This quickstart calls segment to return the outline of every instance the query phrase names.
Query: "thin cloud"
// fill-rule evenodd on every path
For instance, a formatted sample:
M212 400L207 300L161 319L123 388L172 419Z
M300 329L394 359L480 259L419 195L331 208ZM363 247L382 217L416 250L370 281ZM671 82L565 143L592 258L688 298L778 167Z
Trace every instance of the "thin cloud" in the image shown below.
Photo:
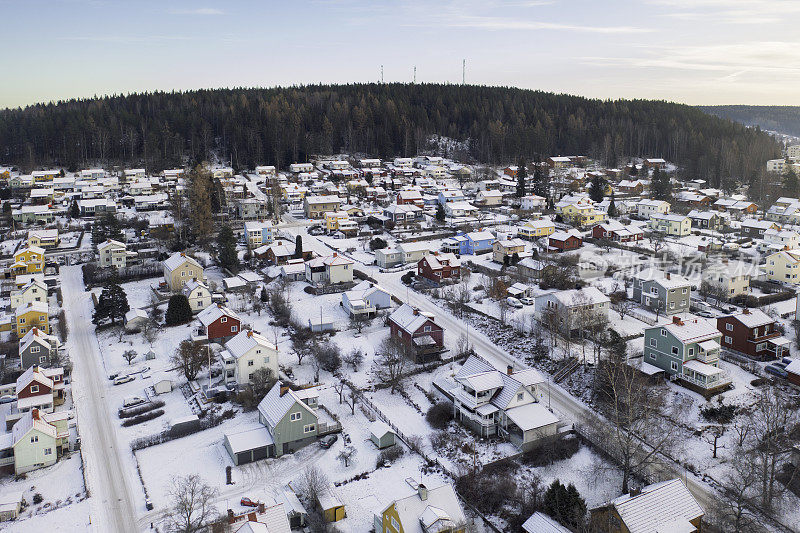
M214 16L223 15L224 11L214 8L197 8L195 9L188 9L170 10L169 13L175 15L193 15L210 16Z
M435 25L436 27L465 28L481 29L493 31L524 30L537 30L568 31L588 33L615 34L649 33L651 29L627 26L578 25L539 21L531 21L493 17L463 16L436 20L429 23L410 23L406 26L422 26Z

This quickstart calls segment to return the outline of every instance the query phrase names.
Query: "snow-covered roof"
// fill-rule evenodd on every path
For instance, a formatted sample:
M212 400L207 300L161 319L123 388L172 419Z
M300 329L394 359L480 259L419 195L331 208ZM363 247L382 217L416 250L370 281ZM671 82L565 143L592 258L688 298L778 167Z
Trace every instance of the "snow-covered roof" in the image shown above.
M431 316L422 312L406 303L395 310L389 317L390 320L396 324L402 329L410 333L417 331L421 327L429 320L434 320Z
M535 402L512 408L505 411L507 417L511 419L521 430L526 431L537 429L546 426L557 423L559 419L539 402Z
M601 303L610 302L610 299L598 289L595 287L589 286L579 289L575 289L563 290L551 293L553 297L557 299L561 304L567 307L578 305L593 305Z
M444 484L438 487L427 490L427 498L423 501L416 491L412 494L394 501L395 509L404 533L421 533L441 531L466 522L465 516L452 485Z
M639 495L633 496L629 494L620 497L612 502L624 524L630 533L665 533L673 530L664 528L669 524L675 524L679 521L688 521L703 516L704 512L684 484L678 478L644 487Z
M703 341L721 337L722 334L718 331L715 324L705 319L696 317L683 320L677 322L673 321L662 325L658 325L646 329L653 329L664 328L679 340L684 343L702 342Z
M286 388L284 394L281 395L281 385L278 381L264 397L258 405L258 410L267 423L268 427L273 428L277 425L294 405L298 404L316 418L316 414L303 402L301 397L293 390Z
M224 434L229 443L232 451L235 454L242 452L251 450L255 448L266 446L274 443L273 438L265 426L232 434Z
M31 429L37 430L56 439L57 434L56 427L42 419L38 411L33 410L23 414L23 415L14 425L12 429L12 437L15 446Z
M223 316L228 316L238 320L240 319L237 314L225 306L218 304L212 304L198 314L197 318L204 326L208 326Z
M745 327L752 328L774 323L775 321L760 309L749 309L747 312L743 311L730 316L735 318L745 326Z
M276 351L277 347L264 336L256 332L249 331L241 331L225 343L225 348L237 359L245 354L255 347L260 346L272 351Z
M29 384L34 381L50 389L53 387L53 381L44 374L39 367L34 365L30 367L22 374L18 377L15 383L17 394Z
M129 322L137 318L148 319L148 315L144 310L137 308L131 308L125 315L125 322Z
M163 262L164 267L170 272L175 270L185 263L186 261L192 265L202 269L202 266L193 258L185 254L180 252L176 252Z
M634 279L645 281L653 281L666 289L680 288L690 286L691 282L682 276L672 273L666 273L661 270L653 268L647 268L635 274Z
M460 267L461 263L454 253L440 253L435 255L431 254L424 257L421 261L426 261L433 270L443 268L443 264L446 263L453 267Z
M19 342L19 352L24 352L31 344L35 342L43 345L49 347L52 342L57 343L57 339L55 336L47 334L35 327L33 327L27 332Z
M380 420L376 420L369 425L371 435L372 435L378 438L381 438L387 434L394 432L389 426Z
M537 511L526 520L522 525L522 529L527 533L571 533L570 530L561 525L543 513Z

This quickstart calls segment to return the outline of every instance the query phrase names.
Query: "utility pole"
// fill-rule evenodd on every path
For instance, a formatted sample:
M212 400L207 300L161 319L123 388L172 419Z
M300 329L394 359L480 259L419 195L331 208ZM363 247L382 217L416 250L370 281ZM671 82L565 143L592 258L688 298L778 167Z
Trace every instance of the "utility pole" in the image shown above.
M465 65L466 61L464 58L462 61L462 85L466 84L465 83Z
M416 81L416 66L414 66L413 69L413 82L415 85Z
M381 82L383 85L384 81L384 76L383 65L381 65Z

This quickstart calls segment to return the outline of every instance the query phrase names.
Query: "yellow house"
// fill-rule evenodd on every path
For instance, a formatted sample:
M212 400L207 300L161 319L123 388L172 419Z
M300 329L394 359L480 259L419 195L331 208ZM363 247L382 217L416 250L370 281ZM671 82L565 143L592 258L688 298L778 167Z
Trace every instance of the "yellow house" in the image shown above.
M11 266L11 270L13 275L42 273L44 269L44 258L45 250L38 246L30 246L19 251L14 254L14 262Z
M28 232L27 243L28 247L38 247L46 249L57 247L59 242L58 229L35 229Z
M797 284L800 280L797 278L800 273L800 250L789 250L777 252L767 256L764 268L768 280L779 281L793 284Z
M594 207L594 203L588 198L583 196L564 196L555 206L556 212L560 214L564 220L580 226L595 224L604 221L606 217L605 213L599 211Z
M14 322L18 338L21 337L34 326L48 335L50 332L48 318L48 306L46 302L41 302L35 301L26 304L16 310L15 315Z
M691 234L691 219L687 216L671 214L652 213L647 224L651 229L669 235L684 236Z
M546 218L542 218L542 219L530 221L518 228L517 236L523 239L530 240L536 240L542 237L547 237L555 232L555 224L550 220Z
M429 490L423 483L416 484L416 490L409 495L392 502L379 513L374 515L374 530L380 532L403 533L411 531L420 531L444 533L463 533L466 529L466 517L451 484L445 484Z
M187 282L194 280L203 281L204 269L195 259L183 253L176 252L162 263L163 267L164 278L171 291L175 292L180 291Z
M531 254L525 254L525 241L517 238L514 239L500 240L493 242L493 261L500 263L504 263L507 257L511 258L516 254L519 259Z

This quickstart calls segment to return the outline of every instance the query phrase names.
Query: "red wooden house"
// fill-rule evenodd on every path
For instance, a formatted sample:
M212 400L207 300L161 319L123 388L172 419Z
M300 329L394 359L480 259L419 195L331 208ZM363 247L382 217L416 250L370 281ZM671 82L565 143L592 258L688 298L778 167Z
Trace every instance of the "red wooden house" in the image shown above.
M435 323L433 317L407 304L403 304L388 317L391 336L399 339L408 348L410 353L417 363L423 363L433 359L444 347L444 331L442 327Z
M549 248L553 251L561 252L573 250L580 248L582 245L582 238L575 232L556 231L549 236Z
M596 225L592 230L592 237L596 239L602 239L607 238L616 242L634 242L642 239L644 235L643 231L638 227L631 225L626 226L615 220Z
M241 321L237 314L228 308L220 304L213 304L198 314L197 319L200 323L199 332L210 340L226 339L234 336L241 330Z
M770 360L788 355L790 341L782 336L775 326L775 320L759 309L744 309L742 312L717 318L717 328L723 335L720 342L722 347L742 353L752 358L760 360Z
M431 254L427 255L420 260L417 265L418 275L434 282L438 283L448 279L459 279L460 275L460 260L452 253L439 253L437 254Z

